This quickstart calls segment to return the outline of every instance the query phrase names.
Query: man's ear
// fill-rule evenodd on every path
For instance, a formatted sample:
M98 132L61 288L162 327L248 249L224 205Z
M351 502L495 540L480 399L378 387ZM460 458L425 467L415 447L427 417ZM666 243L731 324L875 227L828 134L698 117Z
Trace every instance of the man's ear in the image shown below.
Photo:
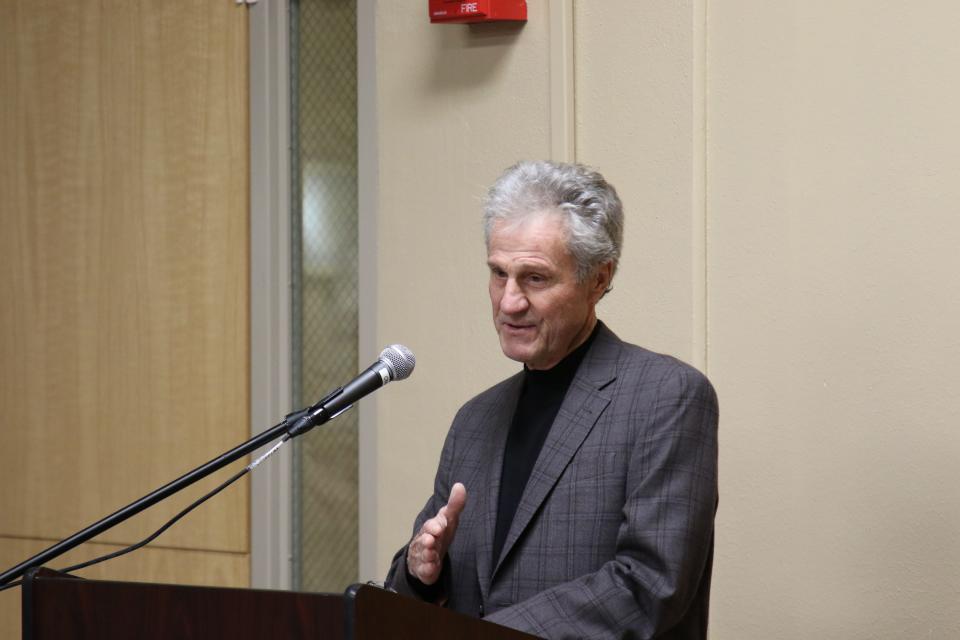
M614 270L612 261L607 261L596 268L592 277L591 295L595 297L595 301L599 301L609 288L612 280Z

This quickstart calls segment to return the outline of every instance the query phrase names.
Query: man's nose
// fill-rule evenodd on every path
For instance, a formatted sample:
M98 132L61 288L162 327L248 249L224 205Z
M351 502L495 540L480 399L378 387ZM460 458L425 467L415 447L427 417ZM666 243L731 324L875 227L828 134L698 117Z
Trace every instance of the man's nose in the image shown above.
M503 296L500 303L501 311L506 314L513 315L525 312L529 306L529 302L523 291L514 279L508 279L505 286Z

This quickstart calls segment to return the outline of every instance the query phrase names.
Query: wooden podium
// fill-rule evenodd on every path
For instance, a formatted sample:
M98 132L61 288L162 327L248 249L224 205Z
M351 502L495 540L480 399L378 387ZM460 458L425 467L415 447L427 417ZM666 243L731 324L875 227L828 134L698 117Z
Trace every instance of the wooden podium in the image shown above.
M520 632L367 585L354 585L343 595L86 580L42 568L27 571L22 588L23 640L140 639L216 640L220 638L241 639L268 638L326 640L346 640L455 638L469 640L517 640L535 638Z

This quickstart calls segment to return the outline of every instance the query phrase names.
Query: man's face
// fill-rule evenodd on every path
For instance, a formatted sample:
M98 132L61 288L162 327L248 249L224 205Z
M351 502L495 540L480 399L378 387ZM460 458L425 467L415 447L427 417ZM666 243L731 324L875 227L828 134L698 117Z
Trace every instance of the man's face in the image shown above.
M564 223L558 214L540 213L520 223L499 221L490 234L488 249L488 264L490 268L489 290L495 325L504 354L511 359L525 363L531 369L550 369L588 337L595 324L595 306L609 283L612 273L611 264L603 265L582 283L577 282L575 260L566 248Z

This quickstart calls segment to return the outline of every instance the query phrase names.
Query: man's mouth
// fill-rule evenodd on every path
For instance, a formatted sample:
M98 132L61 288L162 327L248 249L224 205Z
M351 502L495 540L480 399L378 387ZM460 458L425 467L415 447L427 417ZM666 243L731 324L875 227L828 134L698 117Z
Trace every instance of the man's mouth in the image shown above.
M503 321L505 322L501 322L501 326L505 329L511 332L516 332L516 333L529 331L535 329L536 324L516 323L507 322Z

